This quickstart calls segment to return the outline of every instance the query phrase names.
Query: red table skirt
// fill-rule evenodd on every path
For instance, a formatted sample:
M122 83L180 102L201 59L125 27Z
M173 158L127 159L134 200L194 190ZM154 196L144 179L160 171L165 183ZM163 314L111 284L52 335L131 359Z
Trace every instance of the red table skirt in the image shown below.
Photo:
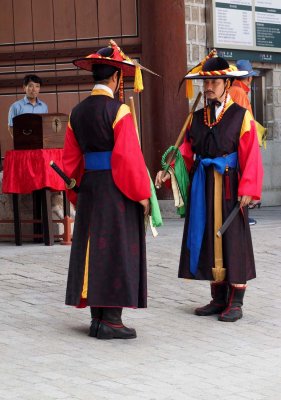
M46 187L56 191L66 190L64 182L50 166L50 161L52 160L62 169L62 159L63 149L39 149L37 150L10 150L5 153L2 188L3 193L17 193L26 194Z

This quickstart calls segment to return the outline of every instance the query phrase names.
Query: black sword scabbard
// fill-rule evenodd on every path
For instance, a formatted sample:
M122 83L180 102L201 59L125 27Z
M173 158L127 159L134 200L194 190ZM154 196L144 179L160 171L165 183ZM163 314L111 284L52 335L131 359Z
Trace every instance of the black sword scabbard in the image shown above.
M53 160L52 162L51 160L50 165L59 176L63 179L67 186L67 188L72 190L77 193L79 192L79 188L76 184L76 180L72 178L69 178L60 168Z
M240 202L237 202L233 209L229 215L226 219L221 227L218 231L216 235L219 237L221 237L228 228L238 213L240 209Z

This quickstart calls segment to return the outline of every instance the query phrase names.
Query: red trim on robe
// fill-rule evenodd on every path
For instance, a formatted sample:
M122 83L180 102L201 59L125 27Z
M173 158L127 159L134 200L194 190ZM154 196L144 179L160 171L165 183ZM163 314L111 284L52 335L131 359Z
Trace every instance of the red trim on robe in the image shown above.
M238 150L238 156L240 171L240 179L238 187L238 196L242 196L244 195L251 196L253 200L260 200L262 191L263 170L261 152L259 147L258 142L255 124L254 119L250 123L251 126L250 131L244 132L240 138Z
M120 191L131 200L136 201L147 199L151 197L150 181L144 159L139 143L131 114L127 114L117 122L114 128L114 136L115 144L113 149L111 163L113 180Z
M87 299L88 298L81 298L80 301L79 305L76 306L76 308L86 308L88 306Z
M79 145L75 137L75 136L73 131L68 124L66 131L64 147L62 162L63 160L63 169L65 173L68 177L73 178L76 180L78 186L79 186L82 176L84 172L84 159ZM72 190L66 189L68 200L76 206L77 198L77 194Z
M192 145L190 140L187 140L187 135L186 135L183 143L179 148L185 162L186 167L189 173L194 163L194 154L192 150Z

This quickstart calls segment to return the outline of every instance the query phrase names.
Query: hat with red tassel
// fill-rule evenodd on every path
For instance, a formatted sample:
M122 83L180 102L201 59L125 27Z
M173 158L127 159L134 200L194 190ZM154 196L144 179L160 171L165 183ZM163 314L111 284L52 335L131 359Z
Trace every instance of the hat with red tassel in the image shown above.
M121 70L121 74L124 77L134 77L134 92L140 92L144 89L141 70L145 70L155 75L159 75L141 65L135 60L132 59L125 55L115 41L111 40L110 39L109 46L101 49L95 53L91 54L86 57L77 59L73 61L74 65L82 69L92 72L95 80L97 81L105 79L112 75L117 70Z

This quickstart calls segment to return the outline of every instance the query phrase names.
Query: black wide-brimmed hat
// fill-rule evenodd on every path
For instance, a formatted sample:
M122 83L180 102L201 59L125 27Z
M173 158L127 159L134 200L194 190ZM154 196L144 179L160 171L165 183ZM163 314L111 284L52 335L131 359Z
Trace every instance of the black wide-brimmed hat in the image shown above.
M89 55L83 58L80 58L73 61L74 65L80 68L88 71L93 72L94 78L101 78L105 79L111 75L117 70L121 70L124 77L135 77L134 86L134 90L137 92L143 91L143 87L141 70L147 71L155 75L159 76L159 75L148 69L139 64L136 60L130 59L120 48L113 40L110 39L109 46L101 49L95 53Z
M193 98L193 86L191 80L196 79L222 79L241 78L247 75L249 71L244 71L238 70L235 65L230 65L223 57L218 57L216 49L213 49L200 63L188 71L182 80L187 80L186 85L186 94L188 98Z
M215 49L213 49L206 58L202 61L196 66L187 72L184 79L224 79L240 77L246 76L248 73L248 71L238 70L235 65L230 65L223 57L218 57Z

